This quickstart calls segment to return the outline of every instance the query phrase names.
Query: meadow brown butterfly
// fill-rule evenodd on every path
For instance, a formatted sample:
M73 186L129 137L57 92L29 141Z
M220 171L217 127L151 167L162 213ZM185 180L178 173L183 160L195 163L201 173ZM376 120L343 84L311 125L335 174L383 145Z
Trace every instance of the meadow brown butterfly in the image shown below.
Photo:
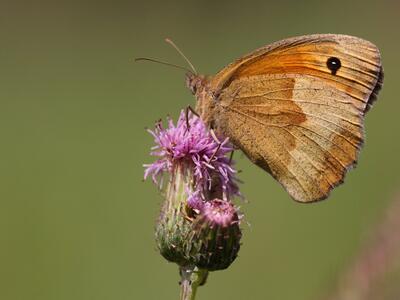
M374 44L359 38L345 35L325 34L317 34L291 38L276 42L256 50L236 60L212 77L205 77L192 72L186 75L187 85L195 96L197 101L195 110L211 128L229 138L233 144L242 150L251 161L268 172L284 187L294 200L301 202L311 202L325 199L333 188L342 183L346 172L356 164L358 153L364 141L364 117L375 99L383 81L383 72L379 50Z

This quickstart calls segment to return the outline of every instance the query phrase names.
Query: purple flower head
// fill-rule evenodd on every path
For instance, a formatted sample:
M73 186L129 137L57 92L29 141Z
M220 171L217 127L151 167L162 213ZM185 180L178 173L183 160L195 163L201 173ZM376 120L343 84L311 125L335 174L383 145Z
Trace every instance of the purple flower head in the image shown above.
M226 201L219 199L215 199L210 201L205 202L201 210L201 214L212 224L215 224L224 227L226 227L239 222L239 218L237 213L237 209L234 206L230 201Z
M233 150L232 145L228 142L228 138L218 140L220 137L213 136L201 119L191 113L187 118L184 111L182 110L176 126L170 118L165 129L160 121L157 123L155 129L148 131L153 135L156 145L152 149L151 155L158 157L158 160L151 164L143 165L146 168L144 178L151 176L154 182L161 186L163 175L167 172L173 172L174 168L178 166L182 166L191 168L194 178L194 194L189 195L189 202L197 203L194 208L199 209L198 196L208 201L210 198L206 196L219 191L221 197L225 199L230 199L236 195L240 195L237 184L236 171L233 167L233 163L227 155Z

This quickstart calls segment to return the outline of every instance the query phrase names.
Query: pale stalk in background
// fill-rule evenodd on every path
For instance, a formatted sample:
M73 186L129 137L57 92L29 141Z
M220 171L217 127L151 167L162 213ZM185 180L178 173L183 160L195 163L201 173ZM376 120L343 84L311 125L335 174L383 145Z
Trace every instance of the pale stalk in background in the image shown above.
M398 284L384 285L388 278L400 270L400 193L394 199L387 209L382 220L373 231L369 241L357 257L347 273L339 283L337 291L326 299L333 300L386 300L391 299L395 300L400 299L400 289ZM384 297L383 295L387 293L390 288L392 295Z

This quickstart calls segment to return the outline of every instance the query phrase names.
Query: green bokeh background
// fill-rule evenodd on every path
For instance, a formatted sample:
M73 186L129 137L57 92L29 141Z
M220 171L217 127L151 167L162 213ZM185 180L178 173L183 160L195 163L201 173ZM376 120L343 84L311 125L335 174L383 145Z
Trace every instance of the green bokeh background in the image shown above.
M400 5L397 1L185 1L180 2L162 1L1 1L0 17L0 300L79 300L178 299L178 269L160 257L155 247L153 231L162 198L150 182L143 182L143 163L153 161L148 153L153 139L143 128L168 115L177 116L181 108L194 103L194 99L184 85L183 72L152 63L132 63L130 59L139 56L155 57L183 65L182 59L162 40L170 36L184 51L201 73L213 74L237 57L265 44L290 36L314 33L345 33L369 39L380 47L385 69L385 84L378 101L366 119L367 140L356 169L348 174L345 184L336 189L328 200L312 205L301 205L294 202L272 178L240 156L236 156L243 181L242 190L249 202L240 205L250 225L243 224L244 238L240 256L228 270L212 273L206 286L199 290L198 299L263 299L292 300L318 299L334 288L337 280L357 253L368 230L376 222L399 188L400 144L399 137Z

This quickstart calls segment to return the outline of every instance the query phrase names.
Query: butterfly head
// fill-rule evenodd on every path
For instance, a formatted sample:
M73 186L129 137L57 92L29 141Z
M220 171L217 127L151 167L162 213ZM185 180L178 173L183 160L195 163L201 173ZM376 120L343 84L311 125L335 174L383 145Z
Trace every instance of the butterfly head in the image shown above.
M193 95L195 95L204 87L206 83L206 79L204 76L191 73L187 72L189 73L186 73L186 86L189 88Z
M212 127L215 104L214 100L213 95L210 91L209 86L210 79L202 75L198 75L193 73L186 73L186 83L187 87L191 90L192 94L195 95L196 101L196 111L198 115L202 118L203 122Z

